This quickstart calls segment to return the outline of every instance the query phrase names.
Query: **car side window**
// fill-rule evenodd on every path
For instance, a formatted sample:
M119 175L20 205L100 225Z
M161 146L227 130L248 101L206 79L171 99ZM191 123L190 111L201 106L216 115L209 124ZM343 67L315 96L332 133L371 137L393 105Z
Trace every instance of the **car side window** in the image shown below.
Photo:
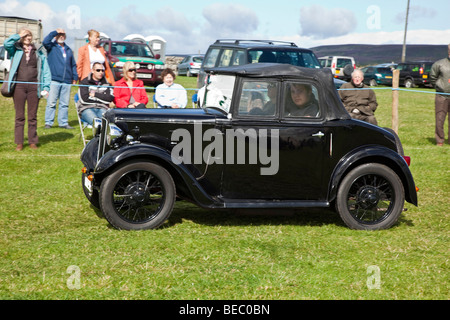
M239 102L238 114L241 116L251 115L252 116L274 116L276 113L276 109L278 98L278 81L243 81L242 90Z
M220 58L219 67L225 67L230 65L231 57L232 59L233 50L231 49L224 49Z
M246 63L245 60L245 51L243 50L236 50L233 57L232 61L230 65L234 66L237 65L242 65Z
M214 67L216 63L218 56L220 52L220 49L216 48L210 50L204 62L204 63L203 67L208 68Z
M320 117L320 113L318 91L314 85L306 83L298 82L286 82L284 90L284 106L283 113L284 117L289 118L296 118L300 117L311 118L316 118Z

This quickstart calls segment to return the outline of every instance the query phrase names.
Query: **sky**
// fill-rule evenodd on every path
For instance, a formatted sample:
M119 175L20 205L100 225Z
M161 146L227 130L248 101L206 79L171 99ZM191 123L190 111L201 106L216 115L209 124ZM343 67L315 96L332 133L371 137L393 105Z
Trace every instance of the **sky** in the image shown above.
M67 42L70 46L76 38L83 38L89 29L95 29L104 33L114 40L120 40L130 34L140 34L144 36L160 36L166 41L166 53L173 54L205 53L209 45L217 39L267 39L293 42L301 47L310 48L323 45L346 44L403 44L406 13L408 4L407 0L348 1L270 0L210 1L200 0L142 1L130 0L91 1L81 0L74 1L48 0L43 1L13 0L0 0L0 16L16 16L42 20L45 35L56 28L64 28L68 37ZM406 44L450 44L450 24L447 19L450 8L450 0L432 0L426 1L410 0Z

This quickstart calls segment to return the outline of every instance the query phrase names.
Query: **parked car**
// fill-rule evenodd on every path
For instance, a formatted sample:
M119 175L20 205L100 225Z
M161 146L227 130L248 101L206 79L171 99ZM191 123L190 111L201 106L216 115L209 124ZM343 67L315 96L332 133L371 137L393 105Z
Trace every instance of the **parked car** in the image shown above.
M297 66L309 68L321 68L320 64L316 56L312 50L298 47L295 43L282 41L268 40L250 40L228 39L219 39L209 46L199 73L197 84L198 89L205 84L206 72L212 68L225 67L257 63L276 63L291 64ZM345 81L337 79L334 82L337 90Z
M430 82L429 75L433 62L425 61L420 61L418 62L411 62L399 63L396 69L400 71L399 76L399 84L407 88L412 88L416 86L426 87L432 87L431 80Z
M355 60L353 57L345 56L324 56L318 58L320 62L322 67L327 68L331 70L334 77L348 82L351 78L351 74L356 67Z
M180 109L110 109L99 119L95 119L94 136L82 151L82 186L88 200L101 211L109 223L116 228L131 230L158 228L171 216L176 199L184 199L210 210L237 208L241 209L335 207L346 225L355 229L385 229L395 224L403 211L404 201L417 205L416 187L409 168L410 158L404 155L400 140L395 132L350 118L338 96L329 70L299 67L287 64L249 64L241 66L211 69L206 78L207 85L203 88L201 108ZM291 89L302 85L309 94L309 103L318 109L312 114L299 116L292 110Z
M6 79L6 73L9 72L11 63L10 56L9 52L3 47L5 46L0 46L0 76L2 80Z
M392 82L393 74L392 69L388 67L370 66L361 69L364 73L364 83L371 86L383 85L392 86Z
M185 75L189 77L194 75L198 75L202 63L204 58L204 55L196 54L198 55L189 55L184 58L178 65L177 67L177 71L178 75Z
M160 75L164 68L164 64L160 59L160 54L154 54L151 49L146 43L125 41L102 40L100 44L105 49L107 58L112 70L115 80L119 80L123 75L123 66L126 61L132 61L135 63L137 70L137 78L143 81L145 85L156 85L163 82Z

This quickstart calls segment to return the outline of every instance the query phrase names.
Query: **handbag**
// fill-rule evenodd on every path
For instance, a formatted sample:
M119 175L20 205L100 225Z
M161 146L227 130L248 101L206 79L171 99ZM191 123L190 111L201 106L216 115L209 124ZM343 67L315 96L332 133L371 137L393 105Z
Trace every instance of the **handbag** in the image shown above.
M8 89L9 80L8 82L9 74L9 73L8 71L5 75L4 81L1 87L1 94L5 97L11 97L13 96L16 83L15 81L16 75L16 73L13 77L11 84Z

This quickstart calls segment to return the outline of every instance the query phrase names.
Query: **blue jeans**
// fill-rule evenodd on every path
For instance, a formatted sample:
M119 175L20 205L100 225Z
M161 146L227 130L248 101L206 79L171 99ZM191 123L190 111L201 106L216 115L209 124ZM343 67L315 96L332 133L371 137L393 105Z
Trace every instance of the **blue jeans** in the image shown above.
M47 100L47 104L45 114L45 124L52 126L54 122L56 108L58 97L59 99L58 124L60 126L64 126L68 125L68 109L71 89L71 85L64 83L55 81L51 81L51 85L49 95Z
M91 125L93 125L93 122L94 118L102 118L102 115L108 110L101 108L90 108L83 111L82 111L80 119L84 121Z

